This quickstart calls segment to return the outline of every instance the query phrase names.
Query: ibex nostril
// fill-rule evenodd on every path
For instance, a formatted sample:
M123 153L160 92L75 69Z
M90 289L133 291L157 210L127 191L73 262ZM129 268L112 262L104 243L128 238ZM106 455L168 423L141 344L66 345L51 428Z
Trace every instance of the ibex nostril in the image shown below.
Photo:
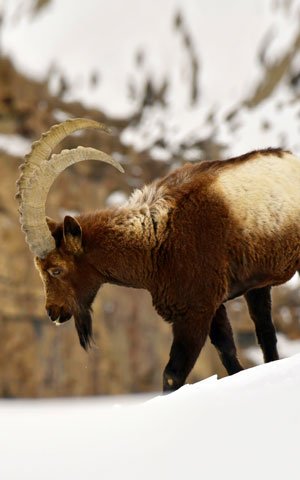
M46 308L46 311L49 318L53 321L55 321L57 318L59 314L55 312L55 308L49 307L50 308Z

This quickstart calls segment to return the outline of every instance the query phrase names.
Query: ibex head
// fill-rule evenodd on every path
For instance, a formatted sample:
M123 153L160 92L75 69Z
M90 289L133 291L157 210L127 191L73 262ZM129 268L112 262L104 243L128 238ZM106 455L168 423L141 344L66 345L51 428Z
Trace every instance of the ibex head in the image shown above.
M67 321L73 316L81 345L86 349L90 344L92 333L92 327L90 310L93 301L101 282L99 274L92 265L85 261L84 252L84 241L80 224L76 219L70 216L65 217L63 223L57 223L46 217L45 206L49 190L56 177L68 166L83 160L99 160L110 164L123 173L123 167L110 156L101 151L92 148L80 146L71 150L64 150L59 154L52 154L53 149L66 136L80 129L87 128L98 128L110 134L108 127L95 121L80 118L69 120L53 127L38 141L33 144L31 152L25 157L25 161L21 167L22 173L18 181L18 191L16 196L19 201L20 222L30 249L35 255L35 264L43 281L46 299L46 309L49 316L57 325ZM88 278L88 283L84 280Z

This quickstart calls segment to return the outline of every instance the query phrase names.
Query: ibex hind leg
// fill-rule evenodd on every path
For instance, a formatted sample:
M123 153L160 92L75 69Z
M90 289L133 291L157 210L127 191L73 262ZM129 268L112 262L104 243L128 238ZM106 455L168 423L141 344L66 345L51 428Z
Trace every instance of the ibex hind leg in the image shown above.
M265 363L279 359L276 343L277 344L276 332L272 321L271 310L271 287L265 287L263 288L250 290L245 295L250 315L255 325L256 333L259 345L260 345L263 352Z
M228 319L226 309L224 305L221 305L216 312L214 316L211 324L210 333L210 339L212 343L216 348L218 352L223 365L227 371L230 376L244 369L243 368L238 359L231 326Z

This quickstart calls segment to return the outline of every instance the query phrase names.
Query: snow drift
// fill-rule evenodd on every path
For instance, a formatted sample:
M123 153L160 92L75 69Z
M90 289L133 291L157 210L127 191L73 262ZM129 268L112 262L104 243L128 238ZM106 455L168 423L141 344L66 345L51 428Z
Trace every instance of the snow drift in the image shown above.
M295 480L299 478L299 449L298 442L300 423L299 407L300 397L300 354L290 358L253 368L218 381L215 376L193 385L187 385L169 396L158 396L149 400L142 397L115 398L108 400L99 399L39 401L0 401L0 408L0 477L4 479L51 479L56 478L78 480L95 478L114 479L167 479L202 478L206 480L220 478L232 480L262 478Z

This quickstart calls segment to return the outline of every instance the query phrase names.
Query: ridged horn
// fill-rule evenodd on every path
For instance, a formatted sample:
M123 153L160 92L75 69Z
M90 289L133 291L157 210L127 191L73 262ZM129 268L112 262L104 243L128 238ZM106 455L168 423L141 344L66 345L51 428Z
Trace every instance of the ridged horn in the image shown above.
M42 134L41 138L33 143L30 153L25 156L25 160L20 168L22 173L17 183L17 185L21 188L32 175L35 170L35 167L40 165L45 160L49 159L55 147L67 136L79 130L91 128L100 129L109 134L112 132L110 130L106 125L90 119L78 118L69 119L62 123L54 125L47 132Z
M108 133L109 129L102 124L91 120L81 119L74 119L52 127L40 140L33 145L31 152L26 158L23 168L23 172L18 182L18 190L17 195L20 205L20 221L22 229L25 233L27 242L31 251L38 257L43 258L52 250L55 248L55 242L50 232L46 221L45 206L48 193L51 186L57 176L66 168L75 163L86 160L98 160L112 165L121 172L124 172L122 166L110 156L103 152L89 147L78 147L75 149L62 151L60 154L53 154L49 159L52 149L67 135L81 128L100 128Z

